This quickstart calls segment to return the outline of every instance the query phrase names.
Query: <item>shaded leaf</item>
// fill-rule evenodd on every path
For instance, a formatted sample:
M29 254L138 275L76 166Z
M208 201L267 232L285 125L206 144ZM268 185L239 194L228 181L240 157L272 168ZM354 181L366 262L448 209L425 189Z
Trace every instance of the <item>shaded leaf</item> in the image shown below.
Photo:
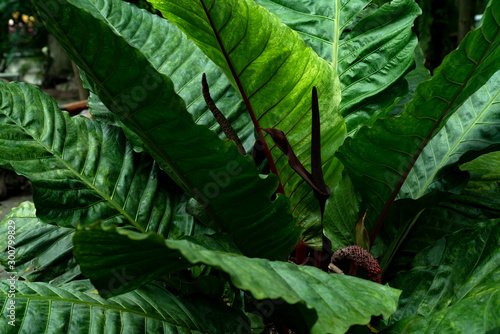
M264 140L261 128L273 128L285 133L299 160L306 169L310 169L311 127L311 94L313 86L318 88L320 117L322 125L321 138L323 168L327 182L336 176L329 173L335 151L341 144L345 136L344 123L338 112L338 105L340 101L340 88L334 69L310 49L296 32L281 23L277 17L251 0L218 2L212 0L180 1L152 0L151 3L168 19L175 24L193 40L225 73L229 79L238 90L252 118L259 139ZM319 206L310 187L290 167L285 155L276 147L268 135L266 143L270 147L273 163L268 156L271 172L278 173L286 195L290 197L293 208L293 215L298 218L303 230L312 232L311 227L317 224L322 219Z
M259 176L251 158L241 156L237 151L234 144L224 142L204 126L196 125L187 110L184 102L175 92L173 82L155 69L144 54L131 46L125 38L116 34L99 12L98 8L110 9L111 1L91 1L71 0L60 5L57 12L51 12L47 1L37 0L36 4L49 30L58 40L79 67L85 72L93 90L110 110L118 116L123 124L137 134L160 167L191 196L195 196L205 207L216 224L223 230L232 233L239 247L247 254L273 258L284 258L296 244L300 231L294 228L295 224L291 215L289 201L281 195L272 203L271 198L277 186L277 178L270 176L264 179ZM91 39L85 38L82 31L95 37ZM115 14L121 16L122 12L117 10ZM157 35L160 31L152 30Z
M121 294L139 288L146 283L161 277L166 274L178 272L192 266L176 251L170 251L165 248L165 239L157 234L129 234L130 230L110 230L96 226L92 230L78 229L74 237L74 255L81 268L82 273L92 281L101 295L107 298ZM241 254L227 234L217 235L197 235L188 239L190 243L202 249L208 248L214 251L225 252L232 254ZM146 239L149 242L141 242Z
M415 54L414 58L416 67L404 77L408 84L409 93L405 97L398 101L396 105L390 111L391 114L395 115L399 114L403 111L406 104L413 99L416 89L421 82L431 79L430 71L425 67L425 61L423 52L421 47L418 44L415 50Z
M176 207L182 200L182 195L174 184L170 184L156 164L147 153L136 154L120 128L90 120L84 117L70 118L66 112L61 112L53 99L36 88L22 83L7 83L0 82L1 107L0 112L0 163L29 178L34 188L34 201L37 208L37 217L47 223L55 223L67 227L74 226L78 223L88 226L102 220L108 224L130 224L143 231L153 230L168 236L170 232L177 236L182 233L173 230L172 218L182 218L186 226L194 227L192 218L185 214L176 216Z
M236 288L250 292L256 300L269 299L277 301L270 304L279 314L283 308L295 315L287 319L300 331L315 333L343 333L354 324L365 324L369 322L372 314L387 317L394 311L400 291L391 288L354 277L342 275L330 275L316 268L307 266L299 266L289 263L256 258L248 258L233 252L228 240L219 235L208 237L187 238L179 240L164 240L161 236L154 234L143 235L122 229L105 229L98 226L91 229L80 229L75 236L75 255L83 270L97 286L109 286L110 275L106 281L106 271L119 269L126 272L130 280L138 280L165 272L176 270L183 267L188 260L190 264L204 263L227 273ZM106 252L104 245L95 238L108 240L108 244L113 244L113 253ZM153 261L163 259L163 269L152 265ZM352 298L355 293L359 298ZM130 258L136 254L136 259Z
M500 268L498 264L500 260L500 225L497 219L479 224L473 228L460 231L449 237L441 239L433 246L427 248L417 255L414 261L412 270L400 274L390 285L403 289L399 304L398 310L393 316L390 323L396 323L384 332L393 333L409 332L414 333L432 333L457 332L484 333L500 325Z
M391 266L393 271L401 268L405 268L422 249L431 245L444 236L448 235L465 228L470 228L477 223L500 217L500 173L500 152L491 152L459 167L470 174L470 178L464 190L459 194L436 192L425 196L417 201L409 200L401 200L396 202L392 211L401 212L412 219L412 215L421 210L423 211L408 235L395 261ZM395 219L389 217L389 224L385 224L380 234L379 243L375 243L374 248L381 248L383 243L390 243L389 239L394 241L396 232L390 230L395 228L403 229L405 225L399 225Z
M0 329L3 333L28 333L79 332L98 333L105 332L148 333L169 333L173 332L192 333L220 333L235 332L247 323L246 317L229 308L221 302L217 303L199 298L192 300L188 298L175 296L158 284L151 284L125 295L105 300L96 293L94 287L86 281L76 281L57 287L48 284L19 281L15 283L16 291L13 300L7 297L10 286L9 281L0 281L0 303L2 310ZM9 304L15 300L15 327L8 324Z
M484 24L481 28L468 34L458 49L447 56L440 67L436 70L432 79L419 85L412 101L407 104L404 112L399 115L377 120L371 128L364 127L360 129L354 138L348 138L339 151L341 160L345 165L357 189L361 190L368 210L367 227L372 230L372 238L375 236L388 211L415 162L427 143L453 113L500 68L500 64L497 60L500 55L500 25L500 3L495 2L486 9Z
M346 171L342 171L341 175L336 186L332 190L332 194L328 199L326 203L325 213L325 217L323 221L323 227L325 236L332 242L332 249L336 250L347 246L357 244L355 230L358 219L359 203L360 199L353 186ZM343 169L343 165L339 164L341 169Z
M409 72L414 65L414 51L417 44L417 38L412 31L414 20L422 12L414 0L395 0L387 3L373 13L357 22L339 44L338 69L342 90L341 114L345 117L348 131L351 135L359 127L375 117L379 118L384 116L380 111L393 105L395 101L408 93L408 86L403 77Z
M18 276L30 281L40 281L50 283L55 286L68 282L79 276L80 271L72 254L73 245L72 240L74 228L59 227L55 225L42 223L36 216L35 208L32 202L23 202L18 208L13 208L0 224L0 235L5 236L0 239L0 264L9 272L16 272ZM13 247L8 249L8 230L15 237ZM14 260L9 259L9 250L15 250Z

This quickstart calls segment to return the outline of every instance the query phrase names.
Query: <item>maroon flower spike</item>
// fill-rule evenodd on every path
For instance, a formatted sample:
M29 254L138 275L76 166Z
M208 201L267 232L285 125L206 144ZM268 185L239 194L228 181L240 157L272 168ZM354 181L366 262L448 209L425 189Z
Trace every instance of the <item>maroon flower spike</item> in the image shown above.
M357 246L348 246L338 250L332 255L331 260L332 263L338 263L344 261L350 261L355 263L362 268L367 271L369 279L370 280L381 284L381 268L376 258L374 257L367 251L361 247Z

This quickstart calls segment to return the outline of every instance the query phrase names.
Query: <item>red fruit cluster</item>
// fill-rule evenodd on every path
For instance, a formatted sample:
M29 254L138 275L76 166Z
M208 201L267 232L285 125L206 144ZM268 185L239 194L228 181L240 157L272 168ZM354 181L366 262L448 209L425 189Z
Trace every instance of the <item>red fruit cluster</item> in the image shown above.
M338 263L344 261L350 261L355 263L362 268L367 271L369 279L374 282L381 283L381 268L376 258L374 257L367 251L361 247L357 246L348 246L338 250L332 255L331 260L332 263Z

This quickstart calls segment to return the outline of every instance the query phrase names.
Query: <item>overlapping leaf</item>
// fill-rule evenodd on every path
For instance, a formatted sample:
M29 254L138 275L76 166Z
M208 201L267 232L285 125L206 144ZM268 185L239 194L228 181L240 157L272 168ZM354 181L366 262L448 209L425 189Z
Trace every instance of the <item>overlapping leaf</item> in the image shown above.
M83 4L87 10L113 28L114 32L126 40L130 46L142 53L159 73L169 76L173 80L175 90L185 101L187 109L192 115L197 124L203 124L215 131L223 138L225 137L218 124L208 109L202 95L201 80L202 73L206 73L209 81L211 94L215 102L235 129L246 148L250 150L254 142L253 128L245 106L235 89L231 85L220 69L191 41L174 25L170 22L130 4L119 0L109 1L89 1Z
M325 213L323 223L323 230L325 235L332 243L332 249L336 250L347 246L356 244L355 228L358 220L359 203L359 197L354 188L348 176L346 171L343 171L337 186L332 189L332 194L328 199L326 203Z
M73 247L72 240L75 229L42 223L36 216L35 208L32 202L24 202L18 207L13 209L0 223L0 235L6 236L0 240L0 264L10 272L16 272L18 276L30 281L38 281L50 283L55 286L68 282L80 275L80 271L72 254ZM9 229L14 237L14 242L9 249L7 236ZM15 255L9 259L9 250L13 250Z
M396 201L393 212L398 211L403 215L410 216L416 212L423 210L397 255L397 259L391 266L391 271L395 271L402 266L406 267L420 250L431 245L444 236L449 235L461 229L470 228L477 223L500 217L500 189L499 185L500 179L500 152L491 152L459 167L470 174L470 178L464 189L458 194L439 192L428 194L417 201L405 200ZM387 231L398 226L397 222L391 220L391 224L384 224L380 240L388 243L395 238L395 233ZM399 205L405 201L410 201L404 205ZM400 229L405 227L399 225Z
M0 242L0 264L10 272L15 272L20 276L29 281L47 282L55 286L68 282L80 275L80 270L73 256L73 245L72 240L75 230L74 228L62 227L41 222L37 217L34 205L30 202L25 202L10 212L0 224L0 234L6 236ZM191 218L185 214L185 205L181 205L168 209L173 211L165 214L171 217L169 223L163 225L156 231L162 233L170 238L178 238L185 235L190 235L210 231L200 226L195 224ZM8 248L8 241L9 229L14 236L12 248ZM10 250L15 250L14 262L9 262L12 258Z
M401 114L376 121L372 128L361 128L354 138L348 138L339 151L341 157L357 189L361 190L368 209L368 224L370 228L381 223L420 153L434 134L444 125L443 121L457 110L459 106L484 84L500 67L498 60L500 53L500 3L494 2L486 10L484 22L480 29L469 33L458 49L446 57L442 65L436 70L432 80L424 82L418 87L413 100L406 105L405 111Z
M125 38L116 34L99 13L88 4L98 2L73 0L60 4L57 11L51 11L49 1L39 0L34 2L42 14L48 28L77 64L86 74L93 90L110 110L119 116L124 125L135 132L158 163L183 189L203 203L214 221L224 230L233 234L238 245L246 254L274 258L284 258L297 242L298 231L294 229L294 222L289 212L289 201L280 195L274 202L269 201L278 184L273 176L263 179L259 177L251 158L241 156L233 144L224 142L204 126L196 125L186 109L184 101L176 94L172 81L154 68L143 53L132 47ZM110 0L101 2L102 8L110 9ZM155 30L151 34L163 34ZM85 34L93 35L86 39Z
M407 85L403 77L414 64L414 52L418 40L411 30L415 19L422 12L414 0L395 0L386 4L372 14L364 18L354 25L351 30L339 44L338 69L340 81L342 85L342 94L341 113L346 119L347 128L350 133L372 117L376 112L394 104L395 100L407 94L408 90Z
M15 298L9 298L10 281L0 281L0 304L2 308L0 327L2 333L72 333L82 332L91 333L118 332L135 334L168 333L180 332L187 333L220 333L237 332L239 328L247 323L246 317L223 304L198 298L194 300L175 296L158 284L151 284L133 292L106 300L99 296L92 285L87 281L76 281L57 287L44 283L39 283L19 281L15 282ZM14 326L9 325L10 305L11 301L15 301L15 315Z
M425 61L423 51L421 47L417 45L415 49L415 63L416 67L404 77L408 83L408 87L409 91L407 96L398 101L397 104L390 110L390 114L395 115L399 114L403 111L406 104L413 99L414 94L419 84L424 81L429 80L431 77L430 71L425 67Z
M424 250L415 257L412 269L399 275L390 285L403 289L399 304L398 310L393 316L390 323L394 325L384 332L391 333L409 332L414 333L432 333L455 332L484 333L500 326L500 268L498 264L500 260L500 225L498 220L494 220L476 225L473 229L462 230L449 237L439 240L435 245Z
M179 270L190 264L203 263L219 269L227 273L235 287L250 292L257 300L268 299L277 300L272 304L278 314L284 308L293 313L294 317L286 317L300 332L321 333L344 333L352 324L365 324L369 322L371 315L382 315L386 317L394 311L400 291L365 280L343 275L330 275L316 268L307 266L298 266L290 263L254 258L248 258L233 252L230 242L219 235L208 237L187 238L179 240L167 240L156 234L145 235L121 229L104 229L96 225L93 229L79 229L75 236L75 256L82 267L82 271L90 277L101 293L112 295L114 291L101 291L100 286L107 288L113 277L109 273L109 269L126 275L124 289L133 286L135 280L144 281L162 273ZM107 246L99 240L107 240L114 252L100 251ZM162 261L162 268L149 266L148 262ZM353 294L359 297L352 299Z
M129 231L119 229L118 234L113 230L109 231L96 226L92 231L80 230L76 232L74 239L74 255L81 268L84 275L89 278L99 291L101 295L107 298L121 294L139 288L146 283L161 277L166 274L180 271L192 266L189 262L180 256L179 252L165 250L165 240L159 234L134 234L128 239ZM241 254L227 234L222 237L218 234L213 236L199 235L189 238L190 242L198 245L201 249L205 249L232 254ZM146 239L150 241L147 243L140 242ZM91 233L93 237L91 239L87 238Z
M239 1L234 0L222 2L202 0L193 1L189 0L181 1L152 0L150 2L192 39L226 74L229 79L238 90L256 124L257 134L261 133L260 128L275 128L284 132L300 161L308 168L310 164L311 120L311 95L313 86L317 87L319 94L322 155L326 181L330 182L336 175L328 174L338 169L330 167L334 152L343 141L345 134L344 122L338 113L338 105L340 101L340 89L334 69L310 49L296 32L281 23L278 18L264 8L249 0ZM271 152L285 192L292 202L294 216L298 217L301 226L305 230L317 224L321 218L318 205L309 186L289 166L286 158L267 136L267 143L271 148Z
M469 160L485 152L500 148L500 125L498 121L500 114L500 72L496 72L488 82L471 96L450 118L445 125L427 145L411 170L398 196L400 198L411 198L416 199L434 190L447 190L446 186L451 182L443 180L446 171L457 165L465 159Z
M53 99L36 88L25 84L0 82L0 164L11 168L30 179L34 188L34 201L37 208L37 215L42 221L69 227L79 223L88 226L102 220L108 224L122 224L133 225L139 230L156 231L168 236L171 231L177 238L181 233L173 225L174 218L183 218L178 222L186 224L179 229L194 228L193 218L183 214L177 216L177 206L183 201L182 194L174 184L167 185L169 181L147 153L135 154L120 128L92 121L84 117L70 118L68 114L61 112Z
M351 136L360 125L373 118L384 116L383 110L393 105L397 99L408 93L408 87L403 77L414 64L414 51L418 40L411 30L414 20L422 12L413 0L394 0L379 8L372 6L364 9L371 1L357 0L317 1L313 3L290 0L258 0L257 2L274 13L285 23L300 33L307 45L312 47L320 56L331 62L338 72L342 89L342 100L339 111L345 117L348 132Z
M338 52L341 36L343 32L353 21L356 17L370 2L369 0L338 0L332 1L326 0L322 0L311 2L287 0L257 0L256 2L278 16L282 22L286 24L299 33L306 43L310 47L325 60L338 64L333 58L338 58Z

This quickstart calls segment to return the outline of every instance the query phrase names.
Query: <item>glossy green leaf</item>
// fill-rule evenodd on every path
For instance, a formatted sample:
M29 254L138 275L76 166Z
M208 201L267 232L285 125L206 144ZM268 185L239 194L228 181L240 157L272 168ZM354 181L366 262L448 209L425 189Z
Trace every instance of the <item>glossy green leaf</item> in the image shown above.
M170 182L147 153L138 154L133 152L131 143L127 140L120 128L90 120L84 117L70 118L68 114L59 110L56 101L36 88L25 84L0 82L0 163L29 178L34 188L34 201L37 208L37 216L45 223L55 223L69 228L79 223L87 226L103 220L107 224L119 224L132 225L142 231L155 231L166 236L177 237L184 234L179 232L186 228L195 229L193 218L184 213L177 214L182 201L186 201L175 185Z
M500 152L491 152L459 167L461 170L470 173L470 178L466 186L459 194L436 192L423 197L417 201L409 200L401 200L396 202L394 207L391 211L397 211L404 215L410 217L419 211L423 210L400 250L396 260L391 266L393 271L406 266L422 249L431 245L444 236L449 235L461 229L469 228L480 222L500 217ZM390 215L388 223L384 225L379 238L380 243L376 242L374 247L382 247L383 242L388 243L395 238L395 232L390 232L391 227L399 226ZM402 225L399 229L405 229Z
M410 271L401 273L396 279L392 281L391 285L403 290L399 303L398 311L392 317L390 322L395 324L383 333L483 333L500 326L500 268L498 264L500 260L500 225L498 219L478 224L473 228L460 231L449 237L441 239L433 246L425 249L419 253L413 262L413 267Z
M371 2L366 0L308 1L284 0L257 0L256 2L272 11L286 24L298 32L304 39L307 45L312 47L320 56L332 63L338 72L342 91L341 113L345 119L348 132L352 136L357 128L368 121L385 115L382 110L391 106L400 98L408 93L408 86L403 77L414 64L414 51L418 40L411 30L414 20L421 12L414 0L394 0L378 9L375 5L364 8Z
M483 167L474 167L479 169L469 181L469 174L458 171L458 164L471 159L485 152L499 148L500 140L497 118L500 111L500 87L498 83L500 72L496 72L486 84L472 95L450 118L446 124L424 149L397 197L402 198L408 197L417 199L428 193L430 194L418 202L410 201L397 205L391 211L404 211L407 218L402 219L409 224L414 218L410 216L421 210L425 210L415 226L402 250L404 256L400 255L398 263L404 264L417 252L443 236L476 223L500 216L497 210L497 194L495 181L485 176L493 172L498 166L495 158L481 157L476 164L484 163ZM384 243L395 239L394 234L387 231L381 237ZM390 221L389 225L397 224L400 231L409 228L397 221ZM457 194L444 193L445 190L452 191ZM381 248L380 244L374 247Z
M246 149L250 151L255 141L250 117L243 102L236 91L222 72L207 56L174 25L170 22L128 3L116 0L106 2L90 1L85 4L88 11L103 21L130 45L144 55L156 70L172 79L176 93L182 97L186 104L186 108L193 116L196 123L205 125L218 133L221 138L226 138L202 97L201 73L207 73L210 86L210 92L216 104L230 122L242 141ZM91 112L92 116L103 111L95 110L96 104ZM161 33L154 33L154 31L161 31Z
M124 125L136 133L157 162L183 189L203 203L214 221L223 230L232 234L238 245L246 254L274 258L284 258L296 244L299 232L291 215L289 201L281 195L272 203L270 199L277 186L277 178L270 176L264 179L259 176L252 159L248 156L240 156L233 143L222 142L217 135L203 126L194 124L192 116L187 111L184 101L175 93L174 85L170 79L158 72L143 53L130 45L124 37L116 34L99 12L98 7L105 11L111 8L112 0L100 1L73 0L60 4L57 11L52 11L49 5L51 1L37 0L36 4L49 30L58 40L86 76L94 91L108 108L120 118ZM151 30L151 38L164 32ZM117 10L115 14L121 16L123 11ZM85 38L86 33L94 38Z
M72 254L73 245L72 240L74 228L59 227L55 225L42 223L36 216L35 208L32 202L23 202L18 208L13 208L0 224L0 251L0 264L9 272L15 272L24 279L30 281L38 281L50 283L55 286L68 282L79 276L80 271ZM9 245L8 235L13 235L13 243Z
M319 55L324 59L330 62L339 63L332 58L338 58L338 50L343 39L342 33L346 30L356 17L370 2L369 0L338 0L332 1L328 0L310 1L276 0L255 0L258 4L266 8L279 17L281 21L299 33L306 43L309 46Z
M500 72L496 72L488 82L471 96L450 118L445 125L427 145L410 172L398 196L400 198L411 198L416 199L434 190L445 190L457 181L455 175L452 175L455 180L446 180L446 171L451 169L480 155L485 152L500 148L500 123L498 119L500 115Z
M173 333L222 333L237 332L241 326L248 325L244 315L230 309L221 302L217 303L199 298L195 300L175 296L158 284L151 284L133 292L105 300L97 294L94 287L87 281L76 281L57 287L44 283L15 281L15 298L9 298L10 281L0 281L0 304L2 308L0 331L5 334L18 333L128 333L132 334ZM11 319L9 307L13 301L15 309L14 327L8 323Z
M114 278L108 271L118 271L124 275L126 283L132 285L134 280L150 279L159 274L181 269L188 263L194 264L201 263L209 265L227 273L236 288L249 292L257 300L268 299L275 300L272 307L280 314L284 308L295 315L286 319L303 332L318 333L343 333L354 324L365 324L369 322L372 315L382 315L386 318L394 311L400 291L362 279L343 275L330 275L316 268L257 258L250 258L234 253L230 243L219 235L208 237L201 236L176 240L166 240L159 235L151 233L146 235L121 229L106 229L97 226L91 229L80 229L75 236L75 255L82 268L82 272L89 276L95 285L109 287ZM98 241L106 239L113 252L106 251L107 246ZM114 291L104 291L99 289L100 293L114 294ZM358 298L351 298L355 293Z
M372 128L364 127L360 129L354 138L348 138L339 151L341 160L345 165L356 188L361 192L368 211L367 227L380 226L412 167L425 146L432 137L452 114L500 68L500 64L497 60L500 56L500 3L494 2L486 10L484 23L480 29L469 33L457 49L446 57L440 67L436 70L432 79L419 85L412 101L407 104L404 112L397 116L392 116L376 121Z
M318 89L321 126L321 142L324 177L328 182L336 176L328 172L338 170L329 166L334 163L333 155L345 137L345 125L337 110L340 100L340 89L337 77L332 67L310 49L296 32L281 23L277 17L251 0L218 2L211 0L182 1L152 0L150 1L168 19L175 24L193 40L224 72L237 89L252 116L258 135L261 128L274 128L284 132L300 161L306 168L310 170L311 121L312 89L314 85ZM297 217L304 231L318 224L321 218L319 206L310 187L290 167L286 158L268 136L267 140L286 195L290 197L293 208L293 215Z
M413 22L422 11L413 0L395 0L386 4L372 14L365 17L355 24L351 30L339 44L338 67L339 76L342 87L342 94L341 113L346 120L347 129L350 134L375 116L380 118L379 111L394 104L395 100L407 94L408 90L404 77L414 65L414 51L418 41L412 30Z

